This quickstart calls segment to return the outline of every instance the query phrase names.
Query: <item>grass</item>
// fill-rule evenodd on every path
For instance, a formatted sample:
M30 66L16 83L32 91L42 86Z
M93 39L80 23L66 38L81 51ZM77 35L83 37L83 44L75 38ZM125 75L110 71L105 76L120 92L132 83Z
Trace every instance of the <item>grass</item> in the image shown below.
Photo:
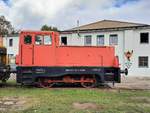
M23 97L27 99L28 100L26 104L24 106L25 109L19 110L14 110L8 109L8 111L4 111L2 112L13 113L150 113L150 90L123 90L117 91L119 90L105 89L93 89L73 88L55 88L48 90L49 89L35 88L28 88L17 86L13 86L14 83L10 82L8 83L12 85L12 86L0 88L0 99L8 97L18 97L22 98ZM79 109L74 107L72 103L91 103L97 106L97 108L93 109L88 108L86 109Z

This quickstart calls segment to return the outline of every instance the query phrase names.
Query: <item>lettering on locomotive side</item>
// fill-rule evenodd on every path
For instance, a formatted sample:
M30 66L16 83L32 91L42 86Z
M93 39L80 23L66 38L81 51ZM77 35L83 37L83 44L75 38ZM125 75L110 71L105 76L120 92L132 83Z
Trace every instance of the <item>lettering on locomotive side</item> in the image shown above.
M37 68L35 71L37 72L35 73L45 73L45 69L41 68Z
M99 68L94 68L92 69L65 69L66 72L83 72L87 71L100 72L103 70Z
M92 70L92 71L101 72L103 70L99 68L95 68L93 69Z
M66 72L82 72L86 71L86 69L65 69Z

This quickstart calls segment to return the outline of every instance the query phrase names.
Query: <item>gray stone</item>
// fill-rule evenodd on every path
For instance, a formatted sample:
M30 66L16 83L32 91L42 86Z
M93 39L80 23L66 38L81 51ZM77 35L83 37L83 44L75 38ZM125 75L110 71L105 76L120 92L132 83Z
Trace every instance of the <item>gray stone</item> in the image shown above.
M0 105L1 104L4 102L0 101Z
M3 103L5 104L3 105L13 105L15 103L11 101L7 101Z
M7 109L3 108L0 108L0 111L5 111Z
M26 101L19 101L15 103L18 105L22 105L26 103Z

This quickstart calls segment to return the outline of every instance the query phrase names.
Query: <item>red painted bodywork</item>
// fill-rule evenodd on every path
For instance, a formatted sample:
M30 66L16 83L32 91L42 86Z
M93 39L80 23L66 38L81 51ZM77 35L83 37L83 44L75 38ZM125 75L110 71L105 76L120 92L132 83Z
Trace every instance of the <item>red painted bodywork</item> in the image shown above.
M118 59L115 55L114 47L102 46L65 46L59 45L59 33L55 32L37 31L39 32L31 31L22 31L20 34L19 53L16 58L16 64L19 66L94 66L113 67L119 67L119 64ZM36 45L35 42L35 36L38 35L51 35L52 39L52 45ZM32 44L28 45L24 44L24 36L26 35L32 35Z

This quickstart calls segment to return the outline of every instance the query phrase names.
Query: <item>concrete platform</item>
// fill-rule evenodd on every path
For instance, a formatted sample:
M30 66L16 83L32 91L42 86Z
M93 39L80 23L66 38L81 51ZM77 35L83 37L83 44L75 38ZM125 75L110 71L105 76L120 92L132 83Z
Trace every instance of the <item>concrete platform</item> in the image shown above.
M146 90L150 90L150 77L146 77L134 76L133 77L127 76L122 76L121 81L121 83L117 84L115 84L115 88L120 89L133 89Z

